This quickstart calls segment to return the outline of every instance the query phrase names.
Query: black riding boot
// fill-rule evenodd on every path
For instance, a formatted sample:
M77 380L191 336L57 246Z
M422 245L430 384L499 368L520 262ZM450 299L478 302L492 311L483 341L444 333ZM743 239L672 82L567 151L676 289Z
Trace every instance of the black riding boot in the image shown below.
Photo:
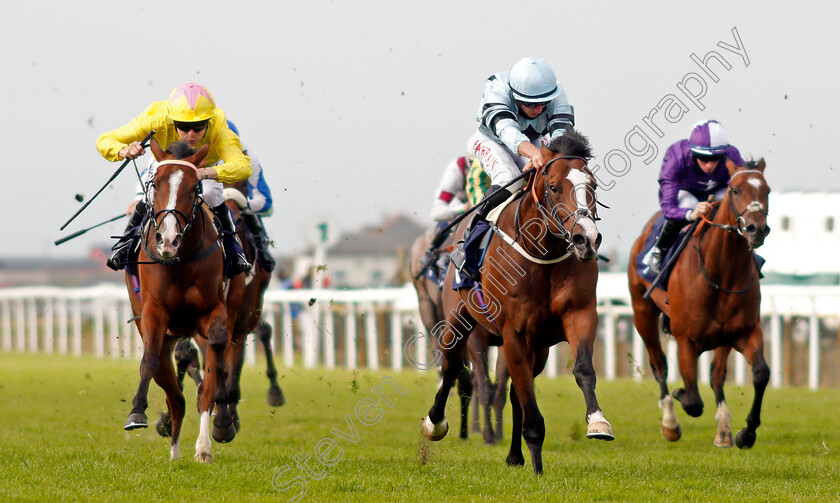
M141 201L136 204L133 212L130 216L122 237L118 241L112 248L113 252L106 263L108 267L116 271L124 269L130 254L131 245L137 235L136 229L141 224L146 212L146 207L145 202Z
M260 218L251 213L243 213L245 221L252 235L256 249L256 259L262 268L269 272L273 271L275 267L275 262L269 251L270 242Z
M659 274L662 266L662 262L668 251L677 239L682 226L672 220L666 219L657 239L656 243L652 251L649 267L655 274Z
M226 257L228 257L231 269L229 272L230 277L246 272L251 269L251 265L248 263L241 245L236 235L235 225L232 220L230 211L224 203L211 209L220 221L222 226L222 239Z
M485 193L482 199L478 204L478 208L475 212L463 235L462 239L458 241L456 248L449 256L451 261L458 271L463 272L463 266L466 258L464 249L465 243L471 230L478 221L486 221L487 215L497 206L509 198L512 194L507 188L503 189L496 185L492 185Z

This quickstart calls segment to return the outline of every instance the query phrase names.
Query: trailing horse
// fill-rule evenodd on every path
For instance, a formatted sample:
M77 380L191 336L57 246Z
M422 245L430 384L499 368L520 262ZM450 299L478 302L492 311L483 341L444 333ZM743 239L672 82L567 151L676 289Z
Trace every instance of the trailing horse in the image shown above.
M172 349L178 337L190 337L197 333L209 342L206 367L208 371L198 391L199 435L196 444L195 461L211 462L209 418L215 403L220 407L214 421L213 437L221 443L232 440L236 432L227 406L232 400L233 381L225 363L225 354L244 290L244 280L241 275L230 280L225 294L222 252L211 212L203 203L196 166L207 155L209 144L195 152L184 142L176 142L164 152L156 140L152 139L150 148L159 162L147 192L150 213L140 232L140 247L135 277L131 266L126 269L126 283L136 324L143 340L144 352L140 367L140 383L124 429L129 430L148 426L146 415L148 386L152 377L165 392L172 423L171 460L180 456L180 432L185 409L185 400L171 359Z
M545 424L536 402L534 379L545 367L550 346L566 340L575 358L573 373L585 399L588 438L613 440L612 430L599 406L594 390L596 378L592 358L598 320L596 293L598 270L596 259L601 238L596 226L595 178L585 165L592 154L587 139L575 131L569 131L541 149L549 161L533 174L527 190L514 195L514 200L498 213L494 235L487 246L481 281L472 288L443 289L445 325L436 332L443 355L443 380L427 417L423 421L422 430L429 440L440 440L449 429L444 415L448 391L466 361L467 337L479 322L492 333L501 335L512 382L510 394L513 432L507 464L524 465L521 444L523 436L530 451L534 472L542 473L542 446L545 435ZM451 284L455 271L450 267L446 281ZM459 240L465 230L463 224L456 230Z
M697 358L703 351L714 350L710 385L715 393L717 429L714 442L717 446L728 447L732 445L729 410L726 404L723 388L726 375L726 360L733 347L752 365L754 394L752 407L747 417L747 426L736 435L735 444L742 449L754 446L763 396L770 374L763 352L763 337L759 317L760 298L759 273L753 250L762 245L769 230L766 220L770 190L764 177L765 163L763 159L740 167L727 163L731 178L728 191L711 222L701 223L675 262L666 289L654 289L649 299L643 294L651 285L638 274L636 261L631 259L628 271L635 325L646 346L654 376L660 387L659 407L663 410L662 433L667 440L677 441L683 432L673 409L673 400L667 389L667 361L661 345L658 324L662 314L678 346L679 368L685 387L674 390L673 395L691 417L699 417L704 410L697 386ZM655 220L655 215L632 247L631 258L639 254Z

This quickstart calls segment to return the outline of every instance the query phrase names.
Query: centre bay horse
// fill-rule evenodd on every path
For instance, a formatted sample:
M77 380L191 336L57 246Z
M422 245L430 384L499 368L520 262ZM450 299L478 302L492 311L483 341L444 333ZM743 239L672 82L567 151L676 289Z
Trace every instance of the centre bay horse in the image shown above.
M144 353L140 366L140 383L124 429L129 430L148 426L146 415L148 387L152 377L164 391L172 423L171 460L180 457L180 433L185 410L185 400L171 359L172 349L178 337L190 337L196 332L209 342L206 367L208 371L198 391L199 431L194 460L201 462L212 462L209 419L215 403L219 405L214 421L213 438L221 442L231 441L236 434L227 405L231 402L232 374L227 370L224 356L244 289L244 278L240 275L229 280L225 294L222 250L211 212L200 196L201 186L196 167L206 156L210 145L205 145L196 152L185 142L175 142L164 152L153 137L149 146L159 162L148 190L149 217L141 230L141 247L137 262L138 284L127 270L126 282L136 323L144 344Z
M588 140L576 131L570 130L541 148L548 163L532 174L528 189L500 212L493 237L487 246L480 287L451 289L455 268L449 268L443 293L445 324L436 334L443 356L443 380L428 415L422 422L422 432L431 440L441 440L449 429L444 415L448 392L466 362L467 338L477 323L503 338L503 347L512 381L510 393L513 429L510 450L506 460L509 465L524 465L521 442L524 436L535 473L542 473L542 446L545 436L545 424L536 402L534 379L545 367L550 346L566 340L575 359L573 373L586 401L587 438L613 440L612 429L600 408L595 393L596 378L592 358L598 320L596 290L598 276L597 251L601 238L596 225L595 178L585 165L592 156ZM462 223L456 232L460 240L466 226Z
M461 401L461 424L459 437L465 440L468 436L468 425L469 405L474 388L478 390L478 401L472 401L474 405L479 405L483 412L484 430L478 429L478 407L474 408L475 414L473 423L474 431L482 431L485 443L490 444L495 443L502 438L502 414L506 399L508 372L503 352L499 350L499 356L496 363L496 383L492 382L489 375L487 353L490 346L501 346L502 341L500 337L491 333L481 325L477 325L473 330L468 340L468 357L473 366L472 376L468 369L464 368L457 379L459 397ZM441 291L437 283L424 274L417 277L422 267L422 260L436 233L434 226L415 240L410 252L410 268L413 285L417 293L420 318L428 334L434 333L434 327L444 320L444 315ZM436 253L443 253L454 240L451 234ZM432 339L433 351L437 357L439 350L436 345L437 339ZM491 408L495 413L495 427L491 418Z
M253 332L262 343L265 350L269 388L267 395L267 403L272 406L281 406L286 402L283 393L277 382L277 372L273 357L271 343L272 327L266 322L261 320L264 295L271 278L271 273L260 264L256 257L256 247L245 220L243 212L248 205L247 194L247 181L231 184L225 184L224 194L227 207L232 212L237 234L242 244L245 255L252 268L249 272L245 273L245 286L228 348L225 353L225 361L228 369L232 374L235 387L231 392L229 410L233 418L235 430L240 431L240 420L236 406L240 397L239 384L244 356L244 343L248 334ZM199 371L202 359L206 360L206 341L198 339L199 352L192 346L189 338L181 338L175 346L175 357L178 381L182 383L186 373L200 386L202 379ZM171 420L168 414L163 413L157 425L158 432L163 436L171 435Z
M721 447L732 447L730 412L726 404L723 390L728 355L733 347L752 365L754 394L752 407L747 417L747 426L736 434L735 443L739 448L751 448L755 442L763 396L771 373L763 355L763 337L759 317L760 297L759 272L754 260L754 249L762 245L769 230L767 223L769 188L764 177L765 163L763 159L740 168L727 161L731 179L728 190L710 224L701 223L676 261L667 284L667 290L655 289L648 300L643 297L650 284L639 276L634 259L641 250L656 217L651 219L633 246L628 271L635 325L646 346L654 376L660 387L659 407L663 410L662 433L667 440L676 441L681 437L681 427L673 409L673 400L667 389L667 361L661 345L658 324L661 312L669 320L671 333L678 344L679 368L685 387L674 390L673 395L689 416L698 417L703 413L703 403L697 387L698 357L703 351L714 350L710 383L715 395L717 429L714 444Z

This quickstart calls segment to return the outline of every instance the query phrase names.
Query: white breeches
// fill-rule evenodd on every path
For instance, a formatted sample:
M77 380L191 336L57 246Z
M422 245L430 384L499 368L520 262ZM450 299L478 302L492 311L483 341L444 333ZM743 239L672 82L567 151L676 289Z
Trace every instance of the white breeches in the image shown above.
M469 140L467 146L467 152L469 156L478 158L482 167L489 177L492 185L504 185L521 173L523 167L529 162L529 158L520 155L509 150L506 146L495 141L483 133L477 131ZM521 179L507 188L512 192L520 188L523 182ZM538 140L533 144L539 148L542 140Z

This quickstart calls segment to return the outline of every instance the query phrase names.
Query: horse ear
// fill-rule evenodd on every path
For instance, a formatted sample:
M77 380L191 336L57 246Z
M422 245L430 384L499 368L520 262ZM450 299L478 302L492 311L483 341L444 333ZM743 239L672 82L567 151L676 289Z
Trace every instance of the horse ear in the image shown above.
M765 171L766 165L764 158L760 158L758 162L756 168L757 169L763 172Z
M736 172L743 168L742 166L738 166L731 160L727 158L726 162L726 166L729 172L730 176L730 177L736 173L734 172Z
M150 140L150 147L152 151L153 155L157 161L161 161L165 154L159 143L153 136Z
M192 161L194 165L198 166L208 153L209 152L210 144L206 143L192 156L193 160Z

